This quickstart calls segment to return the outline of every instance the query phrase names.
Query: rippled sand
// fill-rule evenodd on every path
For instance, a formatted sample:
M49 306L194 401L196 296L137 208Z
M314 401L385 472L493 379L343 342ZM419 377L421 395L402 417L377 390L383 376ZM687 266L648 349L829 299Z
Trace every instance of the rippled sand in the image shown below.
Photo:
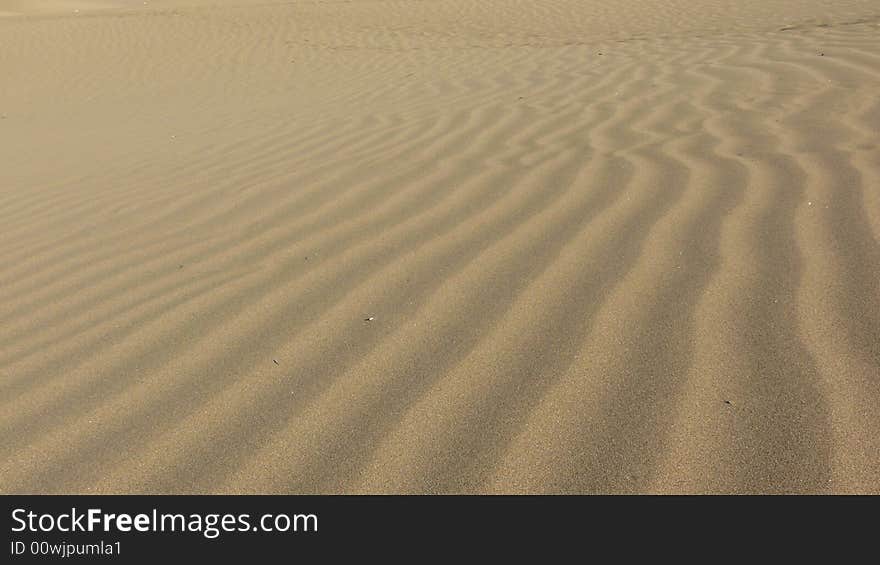
M0 1L0 325L0 492L533 493L880 492L880 9L875 0L545 0L383 0L270 2L223 0Z

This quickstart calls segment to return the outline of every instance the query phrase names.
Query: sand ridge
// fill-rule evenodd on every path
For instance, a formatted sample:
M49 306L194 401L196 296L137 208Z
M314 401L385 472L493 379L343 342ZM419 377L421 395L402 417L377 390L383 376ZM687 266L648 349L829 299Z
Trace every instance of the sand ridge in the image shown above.
M407 493L880 492L880 43L880 15L871 1L662 2L397 0L275 2L206 0L4 2L0 5L0 316L0 492L403 492Z

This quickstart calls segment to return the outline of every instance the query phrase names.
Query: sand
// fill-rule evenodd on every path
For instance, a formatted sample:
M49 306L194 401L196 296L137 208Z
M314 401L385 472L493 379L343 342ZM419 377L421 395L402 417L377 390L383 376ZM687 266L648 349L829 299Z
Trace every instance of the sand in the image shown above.
M880 9L875 0L377 0L284 2L231 0L0 1L0 493L880 493Z

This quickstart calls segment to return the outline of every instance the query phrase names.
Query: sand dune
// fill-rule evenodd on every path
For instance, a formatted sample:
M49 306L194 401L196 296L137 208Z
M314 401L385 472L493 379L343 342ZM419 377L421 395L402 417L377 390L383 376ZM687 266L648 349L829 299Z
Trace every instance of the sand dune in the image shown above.
M0 1L0 488L0 492L543 493L880 493L880 10L874 1L581 0L390 0L270 2L238 0Z

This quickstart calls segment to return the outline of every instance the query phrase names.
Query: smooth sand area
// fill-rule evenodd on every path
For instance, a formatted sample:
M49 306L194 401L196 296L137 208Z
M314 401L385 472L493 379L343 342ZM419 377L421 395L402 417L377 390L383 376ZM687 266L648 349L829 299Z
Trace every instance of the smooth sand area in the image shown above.
M204 493L880 493L880 6L876 0L68 0L0 1L0 492Z

